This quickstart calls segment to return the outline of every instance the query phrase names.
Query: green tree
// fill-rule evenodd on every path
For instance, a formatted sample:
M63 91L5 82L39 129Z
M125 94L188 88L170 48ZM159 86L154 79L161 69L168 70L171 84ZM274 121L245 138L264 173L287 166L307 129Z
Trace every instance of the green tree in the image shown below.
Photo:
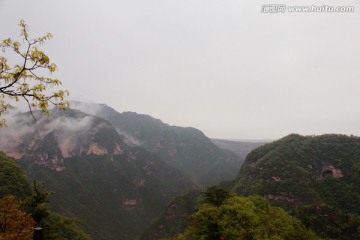
M50 200L49 202L49 197L52 193L45 190L44 184L42 182L38 183L34 181L32 186L33 194L26 199L24 203L24 207L26 211L27 212L31 213L32 216L35 222L39 225L41 225L43 220L48 216L49 216L49 207L48 207Z
M20 58L19 63L10 64L7 57L0 56L0 117L12 106L9 102L24 100L27 104L30 111L34 119L33 110L38 109L47 114L50 102L59 108L64 109L69 106L69 102L64 99L68 95L68 91L64 90L58 90L51 93L48 92L49 89L63 84L60 80L50 77L46 77L41 75L45 70L51 74L57 71L57 67L44 52L40 50L40 46L52 38L52 34L48 33L38 38L30 39L28 31L28 26L23 19L19 22L20 30L20 35L22 39L22 43L8 38L0 41L0 48L4 53L8 50L15 57ZM0 127L7 125L5 119L0 119Z
M220 206L225 200L234 195L233 193L228 190L225 189L218 185L213 185L215 186L208 187L206 191L202 193L202 196L200 200L203 203L208 203L216 206Z
M252 196L247 198L238 196L233 196L224 201L219 207L208 203L203 204L196 213L192 215L193 220L189 225L185 233L180 235L175 239L194 240L218 240L222 239L231 240L239 240L243 239L250 240L261 240L265 239L272 240L308 240L319 239L315 234L304 227L299 220L289 215L282 209L273 207L265 200L257 196Z

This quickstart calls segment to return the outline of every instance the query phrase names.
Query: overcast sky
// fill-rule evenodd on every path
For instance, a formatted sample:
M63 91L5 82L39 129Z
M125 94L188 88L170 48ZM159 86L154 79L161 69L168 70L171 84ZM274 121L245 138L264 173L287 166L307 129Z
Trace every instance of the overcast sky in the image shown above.
M265 1L251 0L247 1L233 0L80 0L74 1L66 0L0 0L0 39L11 37L19 39L18 21L22 18L30 25L30 34L35 37L49 31L55 37L43 47L59 70L55 76L62 80L65 88L70 91L72 100L105 103L119 111L133 111L150 115L172 125L197 127L210 137L232 139L276 139L291 133L309 134L338 133L360 135L360 1ZM262 5L271 3L280 4L285 2L294 5L306 5L355 6L355 13L288 13L268 14L260 12Z

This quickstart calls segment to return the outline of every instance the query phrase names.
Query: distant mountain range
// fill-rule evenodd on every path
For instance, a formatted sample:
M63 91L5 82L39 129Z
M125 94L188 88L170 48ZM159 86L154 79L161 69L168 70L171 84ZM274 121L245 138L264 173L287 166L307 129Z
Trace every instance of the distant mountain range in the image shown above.
M339 135L305 136L294 134L270 143L258 142L244 142L214 139L210 139L197 129L172 126L150 116L131 112L120 113L105 105L75 102L72 109L64 111L53 110L48 118L39 112L33 112L38 121L34 122L29 113L20 113L6 117L10 127L0 129L0 150L15 158L30 180L34 179L43 181L48 190L56 192L51 199L51 208L66 216L80 219L82 228L95 239L103 240L120 239L157 239L163 237L170 237L184 230L191 214L196 208L196 198L204 187L219 183L239 194L246 195L258 194L297 217L309 228L325 239L357 239L360 234L360 141L359 137ZM22 198L29 192L23 176L5 155L0 155L6 162L8 171L2 171L0 194L4 195L10 192Z
M248 153L249 153L256 148L263 145L267 143L267 142L259 140L260 141L254 140L229 140L215 139L211 139L212 142L220 148L226 150L230 151L238 155L241 159L245 160L246 157Z

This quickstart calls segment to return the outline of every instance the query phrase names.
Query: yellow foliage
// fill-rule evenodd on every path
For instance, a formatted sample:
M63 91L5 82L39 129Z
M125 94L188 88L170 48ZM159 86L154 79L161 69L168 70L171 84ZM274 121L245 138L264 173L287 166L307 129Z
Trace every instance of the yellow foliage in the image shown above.
M53 37L49 32L39 38L29 39L28 26L24 20L20 20L20 35L22 38L23 45L19 42L8 38L0 41L0 48L5 54L6 50L13 51L20 59L20 64L9 65L6 57L0 55L0 92L1 96L0 105L0 116L12 106L10 101L15 101L24 100L27 104L31 113L36 109L40 109L43 113L48 113L49 103L54 105L61 109L69 108L69 102L64 99L70 94L67 90L59 90L51 93L47 92L48 88L56 87L62 84L61 80L37 74L45 69L51 74L57 71L57 65L50 60L50 58L38 48ZM0 119L0 128L7 125L5 119Z

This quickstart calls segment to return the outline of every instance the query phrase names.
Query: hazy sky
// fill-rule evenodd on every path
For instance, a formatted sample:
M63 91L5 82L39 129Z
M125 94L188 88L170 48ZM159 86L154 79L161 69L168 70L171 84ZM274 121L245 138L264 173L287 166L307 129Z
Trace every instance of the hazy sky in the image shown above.
M70 1L66 0L0 0L0 40L9 37L17 38L19 34L18 23L20 19L26 20L30 27L30 34L35 37L49 31L55 37L44 46L46 52L58 66L59 70L55 76L62 80L65 88L70 91L72 100L105 103L119 111L133 111L150 115L172 125L191 126L201 129L208 137L230 138L275 139L291 133L309 134L338 133L360 135L360 1L296 1L184 0L85 0ZM261 12L262 4L281 4L285 2L294 5L308 5L355 6L355 13L290 13L266 14Z

